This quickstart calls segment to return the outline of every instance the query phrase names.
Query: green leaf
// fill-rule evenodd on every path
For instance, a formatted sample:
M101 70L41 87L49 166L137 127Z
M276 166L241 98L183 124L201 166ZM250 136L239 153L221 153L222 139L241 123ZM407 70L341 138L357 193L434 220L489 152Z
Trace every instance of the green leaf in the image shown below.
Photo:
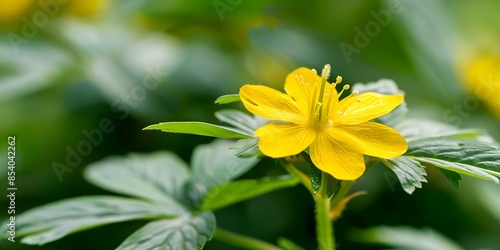
M25 235L21 242L25 244L36 245L40 245L57 240L67 235L84 230L112 223L141 219L151 219L172 217L184 213L175 208L165 207L152 203L134 199L109 196L88 196L84 197L72 198L51 203L32 209L18 216L16 226L17 236L21 236Z
M217 104L227 104L235 102L241 101L239 94L230 94L228 95L224 95L217 98L215 102Z
M419 119L408 119L395 126L395 129L409 142L416 140L427 138L441 137L445 137L469 139L475 139L479 141L487 142L491 144L492 140L484 137L486 136L483 131L478 130L474 129L459 129L451 125L438 122L434 121Z
M257 117L253 117L247 114L237 110L232 110L226 109L228 110L220 110L215 113L216 118L223 122L227 123L247 133L251 138L253 135L255 130L264 125L269 121Z
M230 148L234 150L234 155L240 157L248 157L257 156L261 153L260 152L258 145L259 138L250 138L246 139L242 139L237 141L235 145Z
M429 229L420 230L408 227L393 227L381 226L367 229L353 229L349 234L349 238L354 241L358 242L387 245L393 247L401 249L418 250L464 250L459 245L437 232Z
M195 206L203 199L205 195L211 188L228 182L240 176L249 170L258 163L259 158L255 157L247 158L240 158L234 155L230 148L234 145L234 141L224 140L214 140L212 143L198 146L194 150L191 162L193 174L188 187L188 193Z
M205 212L197 216L187 215L173 219L161 220L148 223L128 237L117 249L120 250L133 250L137 249L146 250L174 250L183 249L187 250L194 249L202 249L206 242L211 239L216 227L216 222L213 213L209 212Z
M201 204L200 209L203 210L215 210L224 207L261 195L278 189L295 186L300 180L291 176L281 176L279 177L270 177L257 180L243 180L231 182L224 185L218 186L210 190Z
M90 183L109 191L141 198L163 202L165 206L180 206L174 200L182 200L184 195L183 189L190 176L187 165L175 154L168 152L158 152L149 154L131 154L122 157L116 156L107 158L98 162L92 164L85 169L84 176Z
M381 159L382 163L391 169L395 173L399 180L402 187L408 194L412 194L416 188L422 188L422 182L427 182L425 177L427 174L424 167L419 162L408 157L403 156L391 159Z
M447 177L447 178L452 184L454 186L457 188L460 188L460 181L462 180L461 175L455 172L451 171L441 168L438 169Z
M227 138L242 139L252 137L245 132L238 129L221 126L200 122L166 122L148 126L142 130L160 130L164 132L189 134L207 136L221 138Z
M452 171L461 174L466 174L478 178L491 181L497 183L500 181L494 176L500 176L500 149L487 144L478 142L473 140L449 137L438 137L422 139L410 142L408 150L404 155L411 156L415 160L433 165L437 167Z
M387 95L404 94L404 92L400 90L394 81L389 79L382 79L376 82L369 82L365 84L357 83L353 86L352 90L361 93L370 92L374 92ZM376 119L376 121L387 125L393 127L398 124L404 120L408 111L407 107L406 102L403 102L395 109L388 114L383 116Z
M284 250L304 250L303 248L295 244L295 243L288 239L283 237L282 237L278 239L278 246Z

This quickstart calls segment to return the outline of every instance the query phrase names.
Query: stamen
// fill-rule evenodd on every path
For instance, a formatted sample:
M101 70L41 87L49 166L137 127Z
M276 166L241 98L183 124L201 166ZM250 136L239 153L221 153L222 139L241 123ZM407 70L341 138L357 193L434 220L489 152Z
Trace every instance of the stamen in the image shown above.
M353 92L346 97L344 99L354 96L360 93L358 92L360 91L354 90L356 91L351 91ZM359 102L362 100L358 98L357 101Z
M341 76L337 76L336 79L335 83L333 83L333 86L335 86L342 82L342 77Z
M345 84L339 94L340 97L346 89L347 91L350 87L350 85L346 84L346 86Z
M317 122L320 122L322 118L322 114L324 94L326 86L328 83L327 81L330 75L331 67L329 64L326 64L323 69L322 72L322 80L320 90L319 97L317 100L317 104L315 108L315 112L317 115Z

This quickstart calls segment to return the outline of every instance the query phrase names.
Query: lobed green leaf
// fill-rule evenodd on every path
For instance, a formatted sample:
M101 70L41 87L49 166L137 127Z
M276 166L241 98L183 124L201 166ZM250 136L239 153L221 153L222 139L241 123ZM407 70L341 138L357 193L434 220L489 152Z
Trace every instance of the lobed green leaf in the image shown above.
M25 236L20 242L24 244L35 245L42 245L59 239L67 235L84 230L112 223L141 219L152 219L173 217L183 213L183 211L173 207L165 207L158 204L133 199L110 196L85 196L83 197L73 198L50 203L30 210L16 217L16 228L17 236Z
M172 219L161 220L148 223L128 237L116 250L133 250L137 249L146 250L157 250L198 249L202 249L206 242L211 239L215 231L216 225L215 217L212 212L207 212L197 215L187 215Z
M109 191L141 198L162 202L165 206L172 207L180 206L175 200L182 200L184 195L183 187L190 177L190 175L187 164L176 155L169 152L158 152L149 154L130 154L126 156L113 156L92 164L85 169L84 176L86 180L95 185Z

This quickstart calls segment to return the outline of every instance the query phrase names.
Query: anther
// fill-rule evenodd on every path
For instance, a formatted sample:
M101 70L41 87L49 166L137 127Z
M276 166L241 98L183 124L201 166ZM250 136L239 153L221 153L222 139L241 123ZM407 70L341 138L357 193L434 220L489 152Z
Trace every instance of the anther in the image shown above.
M350 85L346 84L346 86L345 84L339 94L340 97L346 89L347 91L350 87Z

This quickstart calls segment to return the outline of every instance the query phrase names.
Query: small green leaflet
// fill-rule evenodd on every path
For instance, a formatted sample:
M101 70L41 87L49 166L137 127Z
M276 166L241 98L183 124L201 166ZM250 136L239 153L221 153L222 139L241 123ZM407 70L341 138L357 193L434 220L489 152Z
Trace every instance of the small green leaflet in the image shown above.
M248 138L252 137L252 134L248 134L247 132L234 128L225 127L202 122L166 122L148 126L142 130L160 130L164 132L177 133L189 134L205 136L220 138L235 139L241 139Z
M239 94L230 94L228 95L224 95L217 98L215 102L217 104L227 104L235 102L241 101Z

